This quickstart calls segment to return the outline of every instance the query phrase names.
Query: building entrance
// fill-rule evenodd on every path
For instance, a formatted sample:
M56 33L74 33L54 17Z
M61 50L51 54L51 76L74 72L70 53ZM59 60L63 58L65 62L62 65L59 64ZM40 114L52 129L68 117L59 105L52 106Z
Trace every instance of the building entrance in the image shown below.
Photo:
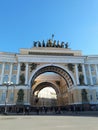
M36 71L32 73L32 76L30 82L32 90L31 97L31 105L34 106L38 106L40 107L45 105L46 106L65 106L69 104L69 97L68 90L74 86L74 81L72 76L69 71L64 69L61 67L57 65L47 65L43 66L35 70ZM42 94L41 96L39 96L41 92L44 88L47 92L48 98L44 97L45 95L41 98ZM53 88L54 91L50 91L50 88ZM50 95L48 94L51 93ZM45 89L47 88L49 89Z
M57 100L58 98L58 94L60 94L59 89L56 87L58 86L53 83L47 82L41 82L43 83L39 83L36 87L33 92L33 103L32 101L33 105L33 106L37 106L44 107L44 106L49 107L57 106L58 102Z

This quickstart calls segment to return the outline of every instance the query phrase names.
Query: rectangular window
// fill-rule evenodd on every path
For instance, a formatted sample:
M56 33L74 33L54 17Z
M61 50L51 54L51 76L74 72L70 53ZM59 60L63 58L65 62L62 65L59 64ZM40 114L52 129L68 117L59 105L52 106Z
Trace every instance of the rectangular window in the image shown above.
M93 98L92 95L90 95L90 99L92 102Z
M2 68L2 64L0 62L0 71Z
M91 65L91 71L94 71L94 65Z
M93 77L92 80L93 80L93 84L96 85L97 83L96 77Z
M88 66L86 64L85 66L85 70L87 73L88 69Z
M3 82L8 82L9 77L7 76L9 75L4 75L3 80Z
M1 101L5 101L6 97L6 93L3 92L1 97Z
M17 65L15 63L13 66L13 70L16 71L17 69Z
M9 64L5 64L5 70L10 70L10 65Z
M11 92L10 97L10 101L13 101L14 100L14 96L13 92Z
M91 85L89 84L91 84L90 79L87 75L87 84Z
M16 84L16 75L12 75L11 82L13 82L13 84Z
M96 92L96 98L98 101L98 92Z

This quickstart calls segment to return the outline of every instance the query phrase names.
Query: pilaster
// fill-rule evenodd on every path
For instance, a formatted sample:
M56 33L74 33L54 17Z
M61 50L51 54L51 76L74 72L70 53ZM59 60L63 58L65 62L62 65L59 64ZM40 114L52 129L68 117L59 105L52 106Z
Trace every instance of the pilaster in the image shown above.
M10 83L11 82L12 72L12 68L13 66L11 62L10 68L9 79Z
M1 80L0 84L3 84L3 80L4 74L5 63L3 63L2 66L2 71L1 76Z
M98 82L98 67L96 63L95 66L96 76L97 84Z
M79 77L77 64L75 64L75 66L76 78L77 85L80 84L79 81Z
M86 73L85 69L84 64L82 64L82 68L84 77L84 83L87 84Z
M25 78L25 84L28 84L28 63L26 63L26 67Z
M90 64L88 64L88 66L90 78L91 85L93 85L93 82L92 77Z
M16 80L16 84L19 84L19 80L20 72L20 63L18 63L17 76Z

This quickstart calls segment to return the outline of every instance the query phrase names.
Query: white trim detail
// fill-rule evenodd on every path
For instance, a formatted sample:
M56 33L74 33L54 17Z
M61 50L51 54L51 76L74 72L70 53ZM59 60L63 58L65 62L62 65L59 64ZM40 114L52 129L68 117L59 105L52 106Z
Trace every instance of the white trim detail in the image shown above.
M20 70L20 63L18 63L17 76L16 80L16 84L19 84L19 80Z
M82 64L82 68L84 77L84 83L87 84L86 74L84 64Z
M1 79L1 83L0 84L3 84L3 80L4 74L5 63L2 64L2 68Z
M76 78L77 85L80 84L79 81L79 77L77 65L76 63L75 66Z
M92 77L90 64L88 64L89 73L90 75L90 80L92 86L93 84L93 82Z
M25 76L25 84L28 84L28 63L26 63L26 67Z

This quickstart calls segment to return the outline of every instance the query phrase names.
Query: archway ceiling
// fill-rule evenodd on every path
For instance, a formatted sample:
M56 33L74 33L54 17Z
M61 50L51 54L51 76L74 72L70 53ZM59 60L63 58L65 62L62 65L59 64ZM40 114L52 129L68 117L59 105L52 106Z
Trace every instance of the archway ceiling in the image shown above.
M39 84L38 84L35 89L34 88L33 95L37 90L39 93L40 90L46 87L51 87L56 91L57 95L59 92L58 88L53 84L49 82L43 82Z
M44 81L47 80L45 81L49 80L47 81L52 80L56 81L56 80L60 81L61 80L61 76L53 72L46 72L42 74L41 74L37 77L36 77L35 81Z
M41 74L45 73L46 72L53 72L58 74L64 78L67 83L67 85L68 87L73 85L73 81L69 74L63 69L57 66L47 66L45 67L44 67L40 69L36 72L35 73L33 77L32 78L31 83L31 87L33 85L34 81L36 78L37 77Z

